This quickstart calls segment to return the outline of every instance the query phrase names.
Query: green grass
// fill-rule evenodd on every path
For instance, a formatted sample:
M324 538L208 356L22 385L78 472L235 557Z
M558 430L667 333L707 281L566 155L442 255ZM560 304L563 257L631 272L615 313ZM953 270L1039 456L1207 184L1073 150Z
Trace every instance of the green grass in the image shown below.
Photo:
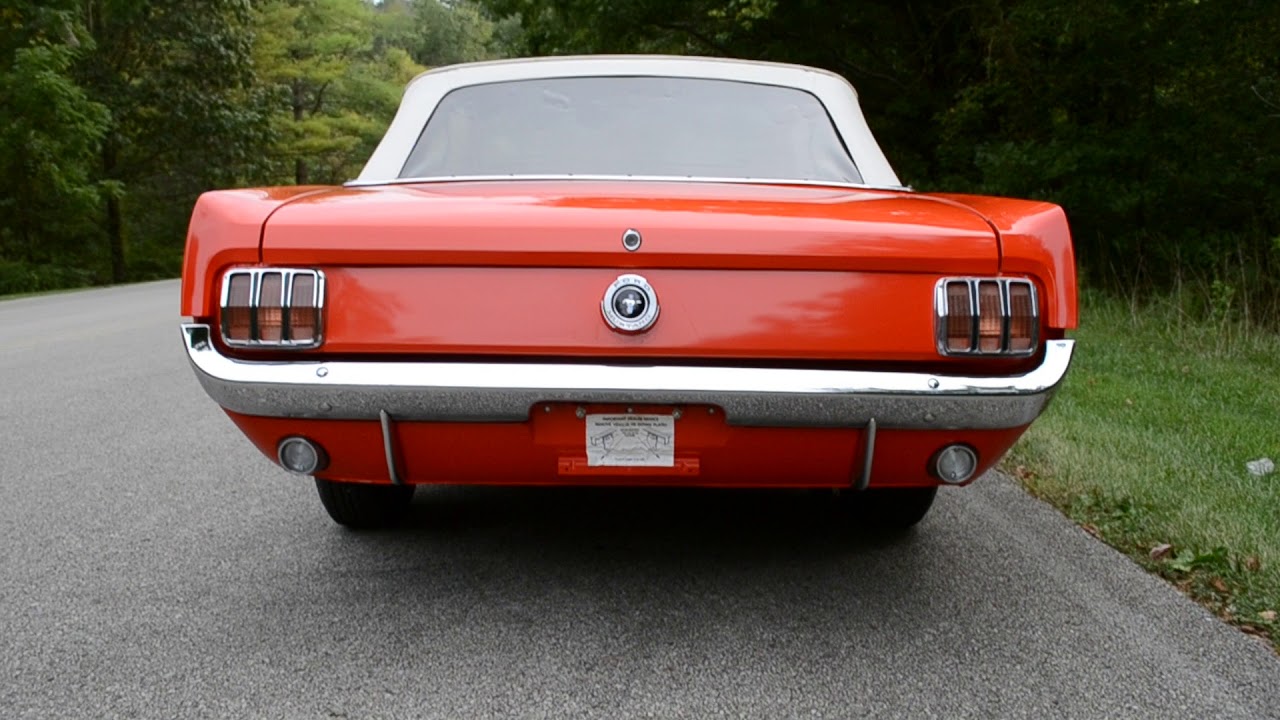
M1090 293L1082 304L1082 325L1071 372L1050 408L1005 460L1004 467L1032 492L1054 504L1094 534L1171 581L1189 595L1246 631L1267 637L1280 648L1280 497L1280 472L1258 478L1246 472L1245 462L1266 456L1280 463L1280 336L1232 323L1188 320L1168 301L1136 306ZM1153 560L1152 550L1165 543L1173 547Z

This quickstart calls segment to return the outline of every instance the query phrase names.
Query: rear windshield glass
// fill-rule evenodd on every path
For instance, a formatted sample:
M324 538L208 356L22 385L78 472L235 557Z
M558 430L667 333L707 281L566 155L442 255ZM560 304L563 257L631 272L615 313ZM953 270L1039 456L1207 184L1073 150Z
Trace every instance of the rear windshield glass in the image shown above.
M792 88L722 80L658 77L587 77L526 80L470 86L453 90L440 100L401 172L400 178L511 175L588 175L784 179L856 183L862 179L822 105L814 95Z

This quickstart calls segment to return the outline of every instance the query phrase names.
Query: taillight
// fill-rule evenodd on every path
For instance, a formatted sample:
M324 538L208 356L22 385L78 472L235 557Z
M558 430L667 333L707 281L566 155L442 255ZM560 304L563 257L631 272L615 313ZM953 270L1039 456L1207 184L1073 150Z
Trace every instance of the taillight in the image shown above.
M320 334L321 295L318 291L320 280L315 274L300 274L293 277L292 283L289 323L292 339L296 342L307 342L316 341Z
M979 327L979 343L978 350L982 353L991 353L998 352L1002 349L1004 332L1004 315L1001 288L999 283L994 281L980 281L978 285Z
M222 322L224 338L231 343L248 343L252 337L252 292L253 279L247 274L241 273L228 276L224 281L222 308Z
M1034 288L1028 283L1015 283L1008 286L1010 336L1009 341L1009 350L1016 353L1029 352L1034 350L1038 325L1038 315Z
M960 353L972 351L976 340L973 336L973 319L977 315L975 302L970 293L968 284L964 282L946 283L944 306L949 310L939 315L940 321L946 324L945 333L946 351Z
M232 346L302 349L318 346L322 339L322 316L324 300L324 275L320 271L272 268L233 270L224 275L221 309L223 341Z
M1034 353L1038 339L1039 319L1034 285L1029 280L996 278L948 278L939 282L935 299L938 349L943 355L1028 355Z
M260 289L257 316L258 339L265 344L278 344L283 340L284 328L283 308L285 300L284 295L284 282L281 272L265 272L260 277Z

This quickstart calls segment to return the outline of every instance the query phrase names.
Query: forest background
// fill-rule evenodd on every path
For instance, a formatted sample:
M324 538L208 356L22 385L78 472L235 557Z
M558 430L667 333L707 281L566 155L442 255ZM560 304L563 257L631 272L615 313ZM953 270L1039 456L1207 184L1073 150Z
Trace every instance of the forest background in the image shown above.
M205 189L251 185L341 182L355 175L393 115L405 82L426 68L466 61L525 55L646 52L715 55L802 63L836 71L853 82L873 130L904 181L917 188L1041 198L1062 204L1069 212L1083 274L1090 288L1137 302L1172 299L1188 316L1280 329L1280 3L1271 0L843 0L172 0L0 0L0 295L177 276L192 202Z

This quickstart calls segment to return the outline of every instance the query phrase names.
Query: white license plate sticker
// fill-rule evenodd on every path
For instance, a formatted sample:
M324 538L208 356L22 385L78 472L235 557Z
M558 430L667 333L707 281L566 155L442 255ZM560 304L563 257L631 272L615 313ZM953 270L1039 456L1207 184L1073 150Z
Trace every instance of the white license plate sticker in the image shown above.
M675 418L671 415L635 414L589 414L585 417L587 458L589 467L674 467Z

